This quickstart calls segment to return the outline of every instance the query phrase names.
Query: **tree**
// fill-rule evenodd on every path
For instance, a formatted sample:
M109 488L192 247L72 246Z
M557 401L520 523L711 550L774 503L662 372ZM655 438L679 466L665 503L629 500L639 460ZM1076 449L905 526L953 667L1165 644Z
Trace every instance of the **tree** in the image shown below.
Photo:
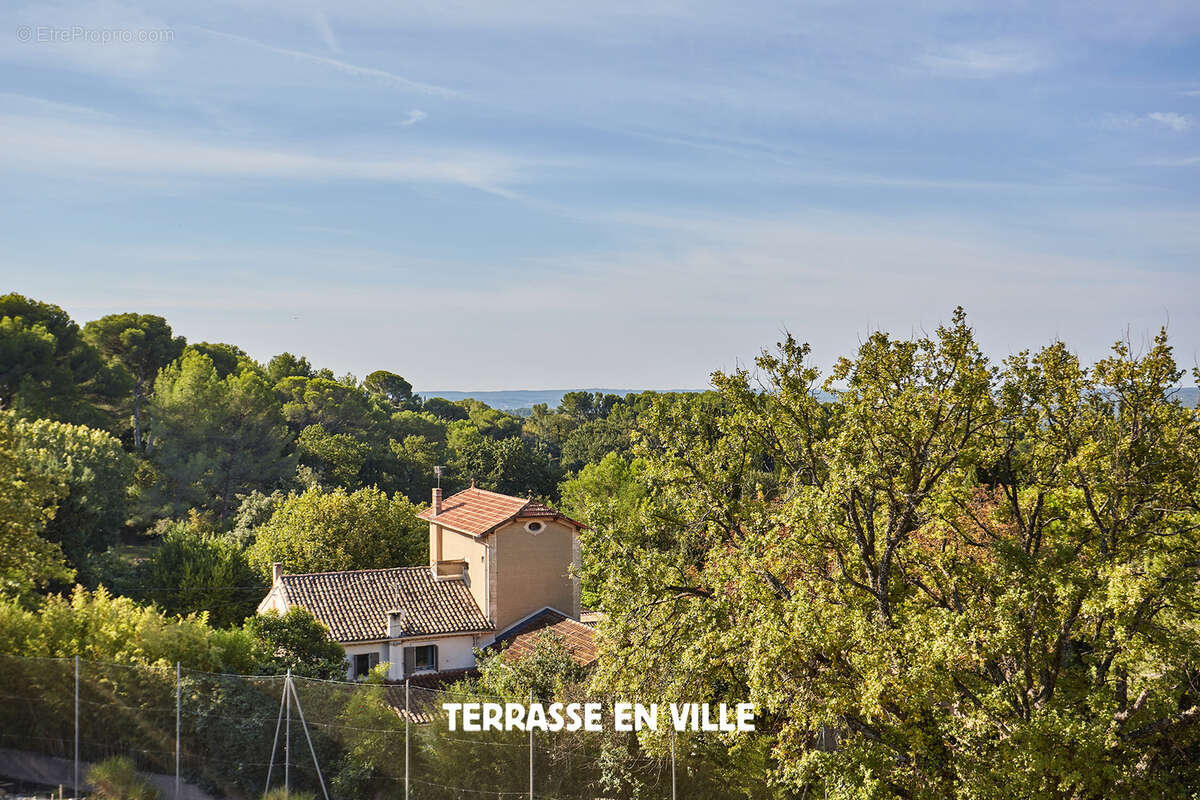
M250 563L265 577L271 575L273 563L282 562L286 571L298 573L392 567L428 563L428 527L415 517L417 507L401 494L390 496L378 489L368 488L352 492L339 488L332 491L313 489L291 496L278 507L268 522L256 531L256 538L248 553Z
M364 381L364 387L368 393L381 397L392 406L399 408L408 406L413 400L412 385L402 377L393 373L383 370L378 370L368 375Z
M253 363L242 348L230 344L201 342L188 345L187 348L207 356L212 360L218 375L222 379ZM253 369L262 370L256 364Z
M458 420L467 420L468 412L463 406L440 397L430 397L425 399L422 405L423 410L449 423Z
M641 533L644 506L650 490L645 480L646 464L642 459L627 460L616 453L610 453L597 463L586 465L578 474L563 481L559 488L561 510L570 517L585 522L588 527L580 534L582 558L581 599L584 607L595 608L599 603L608 565L621 560L620 550L638 541Z
M540 700L547 701L561 695L565 687L580 685L585 681L588 670L575 660L565 640L555 632L547 630L535 635L532 650L517 658L507 651L490 652L478 660L479 677L476 682L477 690L482 694L503 697L529 697L531 693Z
M313 377L313 371L311 365L306 358L295 356L287 351L273 357L268 364L266 378L273 386L288 377Z
M160 528L160 540L150 556L136 565L128 585L119 587L123 594L155 604L169 614L184 615L206 611L212 625L221 627L241 623L252 614L267 589L261 578L249 565L243 552L234 539L207 530L194 514L190 520L168 523Z
M222 521L238 507L238 495L257 489L270 490L294 473L294 458L286 453L292 440L284 425L277 400L265 380L251 369L220 378L210 358L191 350L163 370L156 381L151 406L160 435L154 461L162 476L158 497L169 514L180 513L191 507L212 509Z
M17 433L26 448L44 454L62 483L64 492L41 534L45 538L60 545L68 560L77 568L84 568L89 557L117 543L128 512L130 487L134 472L134 461L123 449L120 442L107 432L86 427L48 420L17 423Z
M67 483L56 454L25 440L21 423L14 412L0 410L0 595L24 595L55 580L68 581L75 575L65 561L61 547L41 536L47 523L53 519L59 502L68 492Z
M132 401L134 448L140 453L143 449L142 409L160 369L178 357L182 353L185 343L183 337L176 337L162 316L132 313L112 314L84 325L83 337L107 359L125 368L132 377ZM145 451L152 450L152 431L146 442Z
M105 428L111 427L113 410L118 398L126 391L128 377L123 370L115 371L107 367L95 349L86 341L79 327L62 308L11 293L0 297L0 405L28 418L41 417Z
M342 647L331 639L329 629L302 606L293 606L282 616L273 610L248 618L244 628L253 640L253 654L260 674L284 675L289 669L293 675L326 679L344 678L346 674L346 657Z
M331 434L319 424L313 424L303 429L297 440L297 449L301 463L313 470L321 484L333 486L340 486L353 489L361 485L360 474L371 449L368 445L349 434Z
M835 798L1188 797L1199 778L1200 720L1197 692L1200 519L1200 419L1172 396L1180 376L1164 334L1140 357L1126 343L1088 370L1061 344L1012 358L999 371L981 354L961 311L934 336L905 341L875 333L822 384L805 347L790 339L757 360L757 373L714 374L717 395L656 403L646 417L639 453L646 463L640 537L601 521L596 537L609 538L601 684L653 699L753 700L758 706L761 736L770 736L776 778L798 793Z
M357 386L325 378L288 377L278 383L274 389L282 401L283 414L289 425L297 432L313 424L320 424L328 433L353 435L361 439L371 439L376 430L382 427L387 418L385 412L372 404L366 393Z
M547 497L555 491L558 474L545 450L518 437L495 440L477 435L466 437L455 450L452 465L458 478L473 480L481 487L508 494L534 494Z
M223 671L245 674L254 668L251 638L241 629L217 630L208 625L206 615L202 613L180 617L169 616L154 607L141 605L130 598L113 596L104 586L92 592L77 585L68 596L54 595L44 598L38 608L32 610L13 600L0 598L0 653L61 659L79 655L81 659L128 664L172 664L178 661L190 668L214 672Z

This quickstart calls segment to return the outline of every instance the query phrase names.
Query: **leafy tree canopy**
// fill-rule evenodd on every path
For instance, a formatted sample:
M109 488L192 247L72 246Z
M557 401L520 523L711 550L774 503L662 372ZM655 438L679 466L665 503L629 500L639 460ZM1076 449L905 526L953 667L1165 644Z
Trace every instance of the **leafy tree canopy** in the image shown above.
M1140 356L1125 342L1089 369L1061 343L993 365L981 354L963 314L931 336L906 341L875 333L824 382L808 359L808 349L790 338L748 370L713 375L717 395L654 404L639 451L650 493L638 517L642 533L598 515L603 553L612 554L600 599L608 612L602 684L651 700L754 700L773 747L776 776L794 791L833 798L1189 796L1199 780L1200 716L1197 691L1200 524L1200 420L1172 394L1181 376L1164 333Z
M134 471L134 459L123 450L120 442L109 433L86 427L42 419L35 421L17 423L17 433L27 451L40 453L62 484L64 491L42 533L45 538L60 545L70 562L77 568L86 568L87 557L117 543L129 510L129 490Z
M294 606L281 615L273 611L251 617L246 621L245 630L253 640L253 654L260 673L281 675L290 670L293 675L326 679L340 679L346 676L346 659L344 649L330 638L328 628L302 607Z
M256 538L248 553L250 563L263 577L270 577L274 562L282 562L286 571L295 573L390 567L428 563L428 526L416 519L417 506L399 494L389 496L379 489L367 488L352 492L339 488L332 491L313 489L291 496L281 503L268 522L256 530Z
M151 406L160 435L153 460L163 476L155 497L168 514L179 514L193 507L213 510L222 521L238 507L238 495L257 489L271 489L294 473L294 461L288 452L292 440L282 420L278 403L266 380L250 369L221 378L209 357L191 350L159 373Z
M86 341L80 327L59 307L12 293L0 297L0 405L28 418L41 417L105 428L113 427L113 411L127 388L129 379L124 370L116 371L106 367L98 352Z
M112 363L119 365L132 376L132 404L134 447L140 452L143 448L143 428L142 410L160 369L178 357L186 346L183 337L175 337L170 326L162 316L122 312L86 323L82 335L103 356Z
M46 526L54 517L59 501L68 494L67 476L59 455L25 436L25 425L13 412L0 410L0 595L24 595L53 581L71 580L75 572L67 565L61 546L42 537Z

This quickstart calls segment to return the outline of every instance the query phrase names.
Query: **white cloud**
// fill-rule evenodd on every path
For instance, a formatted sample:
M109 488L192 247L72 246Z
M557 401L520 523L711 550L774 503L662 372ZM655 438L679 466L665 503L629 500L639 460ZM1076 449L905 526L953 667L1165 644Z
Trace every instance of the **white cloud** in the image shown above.
M404 157L348 157L291 150L204 143L142 130L48 118L0 115L0 164L10 169L73 174L102 172L146 176L181 176L231 178L270 178L300 180L346 179L391 182L425 182L458 184L505 196L512 196L504 185L518 180L525 165L507 156L478 152L429 151L418 155L406 150Z
M419 109L414 109L409 111L405 119L394 124L398 127L410 127L426 119L428 115L423 111Z
M274 46L246 37L201 27L195 28L209 35L303 61L331 68L345 75L376 80L401 88L422 93L447 97L458 96L459 92L449 88L433 84L416 81L394 73L379 69L361 66L337 59L316 55L293 49Z
M1017 42L993 42L973 45L955 45L936 51L926 52L917 59L921 65L935 72L962 77L991 77L995 76L1029 74L1046 66L1045 59L1030 44Z
M1147 119L1161 124L1175 131L1185 131L1192 127L1193 123L1192 118L1187 115L1176 112L1152 112L1147 115Z
M1159 111L1140 115L1128 114L1107 114L1102 121L1102 126L1114 130L1132 130L1149 126L1162 126L1176 132L1183 132L1193 127L1194 120L1190 115L1171 111Z

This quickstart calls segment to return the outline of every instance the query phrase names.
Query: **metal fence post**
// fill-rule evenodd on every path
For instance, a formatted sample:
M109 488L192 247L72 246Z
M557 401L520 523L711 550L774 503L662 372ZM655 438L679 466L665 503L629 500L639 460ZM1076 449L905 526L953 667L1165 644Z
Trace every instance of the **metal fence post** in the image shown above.
M534 796L534 735L532 725L529 731L529 800L533 800ZM530 691L530 708L534 701L534 693L532 689Z
M405 773L404 796L405 800L409 800L410 774L410 737L409 733L411 713L410 706L409 680L406 676L405 683Z
M676 737L674 733L672 733L671 746L671 794L672 800L676 800Z
M291 698L290 694L291 686L291 671L289 667L287 671L284 688L286 700L286 711L285 734L284 750L285 760L285 800L289 797L290 791L290 712Z
M79 758L80 731L79 722L79 692L80 676L79 657L77 654L74 658L74 775L73 779L74 785L74 795L77 799L80 795L79 770L80 765Z
M181 796L181 664L177 660L175 673L176 705L176 735L175 758L175 800L180 800Z

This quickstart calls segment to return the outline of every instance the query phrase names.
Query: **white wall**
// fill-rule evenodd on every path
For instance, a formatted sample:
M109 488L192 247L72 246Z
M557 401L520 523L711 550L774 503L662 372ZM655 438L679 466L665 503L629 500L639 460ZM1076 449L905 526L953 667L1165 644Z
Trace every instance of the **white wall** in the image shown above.
M438 646L438 657L439 671L471 668L475 665L474 649L487 643L475 635L468 634L459 636L419 637L407 638L393 641L343 645L348 660L347 671L347 678L353 680L353 655L373 652L378 653L380 662L386 661L390 663L388 678L394 680L403 680L403 648L407 646L419 646L434 644Z

